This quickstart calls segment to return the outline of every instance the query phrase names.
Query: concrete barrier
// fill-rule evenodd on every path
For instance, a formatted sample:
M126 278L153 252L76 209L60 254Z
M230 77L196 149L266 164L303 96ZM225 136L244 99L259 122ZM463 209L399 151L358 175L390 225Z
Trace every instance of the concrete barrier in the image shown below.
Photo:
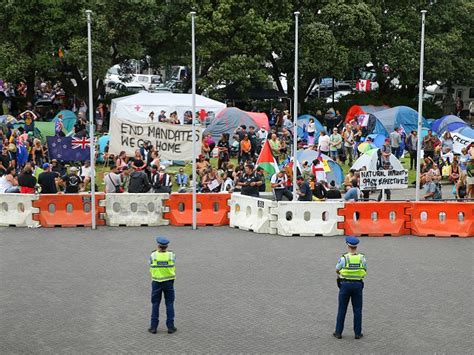
M344 230L338 227L338 222L344 221L343 217L338 215L338 209L344 207L344 201L329 201L319 202L279 201L277 207L271 209L271 213L277 216L276 221L272 222L272 226L277 229L277 234L284 236L329 236L344 235Z
M0 226L5 226L28 227L35 228L40 226L38 221L33 221L33 214L39 212L38 208L33 207L33 202L39 199L38 195L32 194L8 193L2 193L0 196Z
M113 226L155 226L168 225L169 221L163 218L163 214L169 210L165 206L165 201L169 199L169 194L139 193L134 194L122 193L107 193L105 200L101 201L101 206L105 207L105 212L103 217L106 221L106 225Z
M271 226L271 224L277 217L271 213L271 209L277 207L277 202L266 199L257 198L243 195L239 193L233 193L228 203L230 207L229 217L230 223L228 224L232 227L254 232L255 233L261 233L276 234L276 229Z

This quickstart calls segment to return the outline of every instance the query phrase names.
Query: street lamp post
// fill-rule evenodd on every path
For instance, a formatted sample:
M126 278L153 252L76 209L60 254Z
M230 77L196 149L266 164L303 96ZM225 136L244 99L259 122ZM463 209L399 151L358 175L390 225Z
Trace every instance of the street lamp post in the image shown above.
M427 12L426 10L422 10L421 13L422 17L421 34L420 64L419 81L418 104L418 133L417 148L416 171L416 201L420 201L420 186L421 158L422 136L422 107L423 85L424 57L424 47L425 25L425 16Z
M93 111L93 97L92 74L92 57L91 34L91 18L92 10L86 10L87 22L88 48L88 80L89 102L89 121L90 153L91 171L90 175L91 197L91 215L92 221L91 225L92 229L96 229L95 187L95 149L94 134Z
M192 159L192 177L193 181L192 194L192 227L194 231L197 227L197 214L196 207L197 203L196 198L196 185L197 181L196 174L196 120L196 79L195 56L195 20L196 12L190 12L192 21L192 74L192 134L193 138Z
M298 106L298 23L300 12L294 12L295 18L295 51L294 74L294 96L293 103L294 107L293 112L293 201L297 201L297 137L297 128Z

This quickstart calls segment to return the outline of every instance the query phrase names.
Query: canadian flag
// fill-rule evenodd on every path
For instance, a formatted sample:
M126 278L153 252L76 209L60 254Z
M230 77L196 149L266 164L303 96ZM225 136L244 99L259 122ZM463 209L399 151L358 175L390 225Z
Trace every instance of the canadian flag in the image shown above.
M372 81L368 80L359 79L357 83L356 84L356 90L358 91L362 91L366 92L370 91L371 83L371 82Z

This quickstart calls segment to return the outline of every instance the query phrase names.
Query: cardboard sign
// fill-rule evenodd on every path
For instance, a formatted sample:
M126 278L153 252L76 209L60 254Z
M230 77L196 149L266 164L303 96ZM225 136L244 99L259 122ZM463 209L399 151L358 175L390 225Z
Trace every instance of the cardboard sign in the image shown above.
M192 129L192 125L178 125L162 123L140 123L118 118L114 118L111 122L109 152L115 154L125 151L128 156L133 156L136 149L141 148L145 142L149 142L152 146L156 148L161 159L168 160L191 160L193 144ZM196 135L194 141L197 148L197 154L200 154L200 145L202 132L200 128L196 127Z
M385 189L403 189L408 188L408 170L370 170L368 171L360 171L360 190Z

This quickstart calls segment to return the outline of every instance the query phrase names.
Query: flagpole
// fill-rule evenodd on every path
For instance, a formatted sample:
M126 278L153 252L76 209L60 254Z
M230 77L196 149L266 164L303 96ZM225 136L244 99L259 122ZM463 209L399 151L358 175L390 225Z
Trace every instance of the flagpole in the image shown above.
M297 128L298 106L298 21L300 12L294 12L295 18L295 50L294 73L294 97L293 102L294 106L293 113L293 201L297 201L297 166L296 162L297 150Z
M92 222L91 227L94 231L96 228L95 189L95 150L94 135L93 112L93 102L92 79L92 58L91 35L91 18L92 10L86 10L87 20L88 48L88 79L89 101L89 123L90 151L91 173L90 177L91 193L91 216Z
M192 194L192 229L195 230L197 229L197 213L196 209L197 205L196 186L197 182L196 173L196 140L195 142L196 134L196 81L195 54L195 21L196 11L190 12L191 16L192 24L192 85L192 134L193 138L192 159L192 177L193 181Z
M421 158L422 134L422 107L423 85L424 57L424 47L425 25L425 16L428 10L421 10L422 17L421 36L420 61L419 83L418 102L418 133L417 148L416 171L416 201L420 201L420 188Z

